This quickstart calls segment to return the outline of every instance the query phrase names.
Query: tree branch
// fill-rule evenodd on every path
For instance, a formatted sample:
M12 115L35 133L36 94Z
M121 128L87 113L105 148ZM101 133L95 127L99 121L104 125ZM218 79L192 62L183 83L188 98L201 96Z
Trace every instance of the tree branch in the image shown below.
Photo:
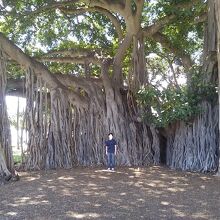
M102 62L101 61L101 60L95 57L88 57L90 56L86 57L87 56L83 57L44 57L38 58L39 61L46 62L51 62L64 63L81 64L85 64L85 62L88 63L92 63L100 66Z
M66 6L71 6L77 3L83 3L87 5L89 6L87 7L98 7L117 13L119 13L123 11L125 5L124 4L122 0L115 1L113 2L109 0L69 0L65 0L67 1L59 2L53 2L37 9L34 11L27 11L21 15L25 16L39 14L43 12L50 11L51 9L62 8Z
M156 33L151 37L152 39L157 41L157 42L161 43L162 46L167 49L171 52L177 56L181 58L184 67L188 72L193 65L193 61L191 59L190 55L186 54L182 49L174 47L170 41L166 38L166 36L160 33Z
M92 63L97 65L101 65L101 64L105 58L102 53L101 49L95 49L79 48L75 48L77 49L72 49L54 50L50 51L47 53L39 57L35 57L40 61L51 62L67 63L71 63L84 64L85 62L88 63Z
M131 9L132 4L132 0L125 0L125 10L126 10L128 14L132 14L132 7Z
M62 91L66 93L67 97L74 102L75 105L79 105L82 107L87 108L87 104L86 100L82 97L75 93L70 93L66 87L58 81L44 65L38 62L27 55L19 48L15 45L1 33L0 34L0 47L10 58L14 60L24 68L26 69L31 68L37 76L42 77L42 79L46 82L50 89L54 90L61 89L62 89Z
M143 28L144 35L145 37L149 37L156 33L163 27L167 24L173 21L176 17L176 15L169 15L171 16L167 16L162 19L159 20L155 23L154 24L147 27Z
M137 9L136 14L135 13L136 18L140 19L141 17L144 5L144 0L136 0Z
M98 87L102 87L102 80L98 78L78 77L73 75L65 74L56 74L57 79L63 83L67 86L70 87L81 88L86 91L89 96L92 95L92 88L98 86Z
M190 8L198 3L201 3L201 0L192 0L188 2L183 2L182 4L182 2L174 6L174 8L179 9L190 9Z
M120 22L111 12L107 10L100 7L93 7L75 8L71 8L67 7L69 8L60 8L61 11L66 14L67 13L71 15L78 15L83 14L87 12L98 12L106 16L111 21L114 26L119 38L119 41L121 41L123 37L123 35Z
M172 15L166 16L163 18L157 21L153 24L147 27L144 27L143 29L144 35L145 37L149 37L156 33L162 28L166 25L174 21L177 16L178 15L173 14ZM202 1L200 0L192 0L192 1L184 3L180 3L175 6L176 9L189 9L196 4Z
M76 88L80 88L86 91L88 95L92 95L92 92L91 88L95 87L102 88L102 81L100 78L84 77L78 77L73 75L57 73L53 75L64 85L67 87ZM11 95L15 96L17 95L20 97L25 97L25 90L26 92L25 83L26 82L25 78L21 79L8 79L7 82L7 86L6 91L7 95Z
M122 61L124 57L126 52L130 45L132 40L132 35L129 33L127 33L127 34L123 41L120 45L114 58L113 65L114 63L114 78L117 82L119 80L120 82L121 73Z
M33 11L27 11L21 14L16 14L19 15L26 16L35 15L45 12L50 11L52 9L56 9L61 7L73 5L73 4L78 2L81 0L66 0L68 1L58 2L54 2L41 7Z
M141 27L140 25L141 23L141 16L143 9L144 4L144 0L137 0L133 2L136 6L136 10L134 12L132 9L132 1L130 0L126 0L126 8L125 6L126 15L124 15L125 21L126 21L127 31L133 34L133 35L137 35Z
M89 6L94 7L100 7L105 9L116 13L123 14L123 11L125 7L125 4L123 0L111 1L113 0L91 0L93 1L89 1L89 5ZM88 2L88 0L83 0L81 1L85 3Z
M79 48L81 49L78 48L74 49L66 49L56 50L52 50L48 52L42 56L41 55L42 59L44 57L52 56L50 55L55 56L59 55L71 57L75 58L74 57L91 56L100 56L101 58L101 49L93 49Z

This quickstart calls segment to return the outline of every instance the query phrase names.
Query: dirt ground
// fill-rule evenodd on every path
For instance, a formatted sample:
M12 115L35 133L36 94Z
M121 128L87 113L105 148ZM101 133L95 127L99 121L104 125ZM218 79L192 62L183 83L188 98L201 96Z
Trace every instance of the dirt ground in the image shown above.
M204 219L215 220L220 219L220 177L215 176L174 171L164 167L155 167L137 168L119 168L115 173L107 171L103 168L76 168L69 170L58 170L35 172L28 172L20 173L21 180L10 184L1 186L0 189L0 220L14 219L18 220L27 219L35 220L80 219L120 219L118 220L129 219Z

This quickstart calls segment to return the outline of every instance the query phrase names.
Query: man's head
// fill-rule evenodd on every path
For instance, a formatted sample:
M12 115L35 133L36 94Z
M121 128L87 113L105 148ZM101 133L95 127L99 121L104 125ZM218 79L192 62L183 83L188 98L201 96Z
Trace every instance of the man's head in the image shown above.
M113 139L113 133L109 133L108 136L110 141L111 140Z

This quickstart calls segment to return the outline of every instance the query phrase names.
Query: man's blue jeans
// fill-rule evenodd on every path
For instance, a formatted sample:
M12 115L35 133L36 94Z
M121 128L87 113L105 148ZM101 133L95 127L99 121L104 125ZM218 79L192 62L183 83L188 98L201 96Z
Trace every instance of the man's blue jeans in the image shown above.
M115 154L113 153L107 153L108 167L108 168L113 169L111 168L115 168Z

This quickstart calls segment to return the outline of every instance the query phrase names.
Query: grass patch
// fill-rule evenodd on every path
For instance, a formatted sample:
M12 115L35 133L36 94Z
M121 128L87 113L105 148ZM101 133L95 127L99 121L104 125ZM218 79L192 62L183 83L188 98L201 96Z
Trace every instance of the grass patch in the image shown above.
M15 164L20 164L22 162L22 158L21 155L13 155L13 159Z

